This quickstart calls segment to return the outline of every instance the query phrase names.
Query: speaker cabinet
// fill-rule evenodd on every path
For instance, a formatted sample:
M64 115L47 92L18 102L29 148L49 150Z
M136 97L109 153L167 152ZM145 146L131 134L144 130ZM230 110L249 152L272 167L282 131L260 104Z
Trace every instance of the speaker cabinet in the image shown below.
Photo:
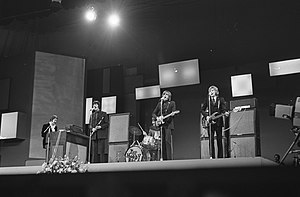
M109 141L109 145L108 162L124 162L125 160L125 153L128 148L129 140L129 129L130 113L122 113L120 114L114 114L110 115L109 120L110 118L109 135L108 139Z
M260 139L255 135L245 135L243 136L231 136L230 139L230 150L229 150L231 158L244 157L254 157L259 156L261 155L260 150Z
M109 144L109 156L108 161L109 163L118 162L125 162L125 154L128 148L129 144L127 143L117 143L115 144Z
M257 127L258 127L256 119L257 119L256 116L257 116L256 109L253 109L249 110L243 110L239 112L234 113L234 112L230 114L230 123L229 121L230 129L230 135L234 135L253 134L257 134Z
M256 108L252 108L257 105L257 99L241 99L243 100L238 100L230 102L230 109L237 106L241 106L250 105L251 108L248 110L244 110L234 113L230 114L229 124L230 132L230 138L229 142L230 146L229 151L231 157L255 157L261 155L260 136L258 113Z
M129 127L129 123L130 113L122 113L120 114L113 114L109 116L109 123L110 121L109 130L109 143L124 142L128 142L128 138L129 134L128 131Z

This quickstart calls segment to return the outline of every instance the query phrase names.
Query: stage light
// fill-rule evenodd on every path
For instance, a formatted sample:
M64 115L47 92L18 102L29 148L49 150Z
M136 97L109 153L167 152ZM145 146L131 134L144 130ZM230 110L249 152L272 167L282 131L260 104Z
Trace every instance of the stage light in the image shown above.
M108 18L107 20L108 24L112 27L116 27L119 26L120 22L120 18L118 14L111 14Z
M92 7L89 7L85 14L85 17L87 21L92 22L96 20L97 16L97 14L94 7L90 6Z
M62 4L62 0L52 0L50 4L50 7L52 11L56 12L63 8Z

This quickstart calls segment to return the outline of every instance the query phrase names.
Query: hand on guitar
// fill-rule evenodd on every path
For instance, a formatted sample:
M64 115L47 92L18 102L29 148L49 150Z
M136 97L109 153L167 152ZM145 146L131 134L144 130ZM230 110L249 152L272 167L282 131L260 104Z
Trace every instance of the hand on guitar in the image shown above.
M156 126L158 126L164 124L163 118L164 120L163 116L158 116L160 117L157 117L155 122Z
M160 116L156 118L155 124L156 126L160 126L160 125L164 124L164 119L165 119L171 116L175 116L174 115L179 113L181 111L177 110L175 111L174 111L169 114L165 116Z
M97 130L103 128L99 125L95 126L97 127L92 128L92 132L95 132Z

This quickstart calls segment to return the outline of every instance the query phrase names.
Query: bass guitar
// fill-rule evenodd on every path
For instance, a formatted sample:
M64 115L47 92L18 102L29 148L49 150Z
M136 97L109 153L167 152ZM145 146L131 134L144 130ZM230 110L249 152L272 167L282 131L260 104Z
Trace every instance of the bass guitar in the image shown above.
M203 117L202 120L202 126L205 130L206 129L208 128L210 124L215 124L217 119L222 117L226 115L226 113L223 113L219 114L219 112L214 112L210 117L209 115L209 119L208 122L206 117ZM228 110L228 115L233 112L237 112L243 110L241 109L250 108L247 106L244 106L240 107L235 107L233 110L229 111Z
M167 117L174 116L176 114L180 113L179 109L178 111L177 109L176 111L174 111L169 114L164 116L160 116L156 118L155 123L156 126L159 126L164 124L164 119L169 118Z

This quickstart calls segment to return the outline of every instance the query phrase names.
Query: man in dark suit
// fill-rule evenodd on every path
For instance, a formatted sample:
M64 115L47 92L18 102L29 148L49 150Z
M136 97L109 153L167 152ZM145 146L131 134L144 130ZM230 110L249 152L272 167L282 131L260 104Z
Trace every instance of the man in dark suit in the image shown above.
M230 115L227 111L227 106L226 102L224 98L219 96L219 91L217 87L215 86L210 86L208 90L208 97L206 97L204 101L201 105L201 113L204 117L209 126L208 131L210 151L210 156L211 158L215 158L214 137L216 132L216 134L218 152L217 151L218 158L223 158L223 152L222 133L222 128L224 124L223 122L223 118L224 117L220 116L221 117L212 121L213 116L211 115L223 114L226 116Z
M50 119L50 121L42 126L42 128L41 135L43 139L42 144L43 148L46 149L48 144L48 139L50 132L53 132L58 131L57 124L56 126L58 118L57 115L53 115Z
M162 97L156 106L153 112L152 113L152 117L155 121L158 126L161 126L162 132L162 148L163 156L162 154L164 160L169 160L173 159L173 149L172 134L174 131L174 113L176 109L176 106L175 101L171 101L171 92L167 90L163 92ZM167 115L171 115L167 118L163 119L164 115L165 117Z
M100 102L98 101L94 101L93 104L92 113L90 117L89 126L90 132L92 132L92 136L91 153L92 163L107 163L108 161L108 126L109 126L107 113L100 110Z

